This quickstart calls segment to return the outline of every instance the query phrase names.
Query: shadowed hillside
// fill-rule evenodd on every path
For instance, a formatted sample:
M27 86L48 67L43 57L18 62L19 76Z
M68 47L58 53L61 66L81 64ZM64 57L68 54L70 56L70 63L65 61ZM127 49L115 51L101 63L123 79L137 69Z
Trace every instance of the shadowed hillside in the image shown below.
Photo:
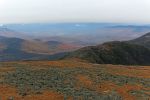
M63 52L75 50L80 47L80 46L73 44L69 43L65 43L57 41L43 41L31 39L25 39L15 38L11 38L0 36L0 43L1 47L2 45L6 47L9 51L9 49L13 50L11 49L16 50L21 50L28 53L44 54L53 54Z
M65 53L63 52L71 51L76 49L80 47L70 44L68 44L55 41L50 41L46 42L35 40L28 40L17 38L11 38L0 36L0 61L4 61L21 60L42 60L43 59L47 60L55 58L55 59L58 58L62 57Z
M74 58L78 58L86 60L93 63L108 64L117 64L134 65L150 65L150 50L142 46L131 44L129 44L125 42L120 42L114 41L116 42L111 42L105 43L101 45L93 46L86 47L78 50L70 54L69 57Z

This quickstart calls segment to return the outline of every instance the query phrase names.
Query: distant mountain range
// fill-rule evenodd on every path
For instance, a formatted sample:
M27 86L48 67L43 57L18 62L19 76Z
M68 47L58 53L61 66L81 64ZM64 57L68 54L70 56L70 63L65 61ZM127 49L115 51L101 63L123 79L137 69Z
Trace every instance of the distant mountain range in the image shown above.
M115 41L130 40L138 37L141 36L150 31L150 25L129 25L125 24L107 23L54 23L48 24L50 23L44 24L40 24L36 23L38 24L7 24L3 25L3 28L8 28L6 29L12 30L21 34L22 34L29 37L27 38L41 39L55 37L62 39L68 40L71 39L74 41L79 41L90 44L97 44L106 42L111 41Z
M0 36L0 61L18 60L29 60L45 59L52 58L51 54L52 55L54 56L53 58L55 58L55 56L58 56L59 53L61 57L64 53L65 52L67 52L75 50L79 48L79 46L71 44L63 43L56 41L47 41L31 40L27 40L19 38L6 37Z
M149 51L150 45L150 33L148 33L138 38L137 39L138 35L136 34L136 39L131 40L123 42L109 42L102 44L102 42L97 42L103 40L103 36L99 37L102 35L96 35L96 33L94 37L88 34L85 37L80 35L79 36L74 38L75 34L71 37L57 36L34 38L27 35L21 32L14 31L14 30L2 27L0 29L0 61L4 61L23 60L46 60L62 58L63 58L65 55L67 59L69 57L74 58L78 58L86 60L90 62L97 63L119 64L134 64L149 65L150 59L150 49ZM107 31L113 32L110 36L112 39L111 35L113 34L114 31L110 31L112 27L112 30L117 29L117 32L119 32L120 28L121 27L125 28L125 30L132 28L135 28L136 26L109 26L109 28ZM82 24L78 25L77 23L75 27L81 27ZM149 27L144 27L143 25L144 29L143 30L147 29L147 31ZM95 38L99 39L96 43L94 39ZM109 40L108 38L105 40L111 41L111 39ZM100 44L96 46L92 46L90 45L95 45ZM121 41L121 38L117 39ZM108 27L106 24L103 28L107 26ZM70 53L68 55L68 52L72 52ZM139 29L138 31L137 33L139 33ZM129 31L126 35L128 35ZM139 25L138 28L140 27Z
M27 37L23 34L19 32L3 27L0 27L0 36L9 37L13 37L24 38L22 37L26 38Z
M0 43L1 47L0 54L0 61L18 60L22 59L20 60L27 59L31 59L29 58L40 56L36 54L27 53L22 50L21 51L22 45L21 46L22 42L26 41L25 40L17 38L10 38L4 37L0 37Z
M45 38L35 39L31 36L30 38L30 36L20 32L14 31L14 30L3 27L0 27L0 61L20 60L39 59L45 59L50 57L48 56L52 55L54 55L49 58L56 58L58 58L59 54L61 56L66 53L64 52L69 52L75 50L76 50L86 45L86 43L80 42L76 42L76 40L65 38L55 37L51 37ZM57 57L52 57L55 56Z
M79 48L81 46L73 45L75 44L64 43L57 41L48 41L32 40L27 40L18 38L14 38L2 37L1 35L0 39L1 49L3 46L3 49L19 50L29 53L45 54L53 54L62 52L71 51Z

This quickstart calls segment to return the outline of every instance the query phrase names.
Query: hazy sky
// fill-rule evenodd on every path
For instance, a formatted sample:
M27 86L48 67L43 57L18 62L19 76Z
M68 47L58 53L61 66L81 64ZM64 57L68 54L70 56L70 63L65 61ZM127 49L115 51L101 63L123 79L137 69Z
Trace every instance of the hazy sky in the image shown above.
M117 22L136 23L150 23L150 0L0 0L0 23L18 23L47 22Z

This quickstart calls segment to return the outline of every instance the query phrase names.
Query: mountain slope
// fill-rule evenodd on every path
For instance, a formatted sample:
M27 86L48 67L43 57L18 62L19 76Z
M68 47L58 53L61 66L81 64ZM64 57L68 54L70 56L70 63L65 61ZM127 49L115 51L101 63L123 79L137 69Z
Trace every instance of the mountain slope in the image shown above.
M140 37L130 41L128 42L131 43L141 45L145 47L150 48L150 32Z
M31 60L52 59L56 59L63 56L65 54L67 54L63 52L68 51L73 50L68 47L65 48L61 47L62 45L66 45L65 44L55 41L55 42L53 41L45 42L34 40L28 40L17 38L11 38L0 36L0 61L4 61L21 60Z
M56 41L58 40L54 41L53 38L53 37L45 41L43 41L41 37L39 40L33 39L33 37L30 37L23 32L14 31L13 29L9 29L9 28L2 26L4 27L0 27L0 50L4 49L5 48L9 49L13 48L18 49L25 52L29 53L44 54L54 54L64 52L66 52L78 49L82 46L74 43L69 43L68 40L62 41Z
M4 27L0 27L0 36L7 37L11 38L9 37L14 38L16 37L17 38L28 38L28 36L22 33L9 29Z
M79 58L85 60L86 60L93 63L108 64L123 64L128 65L132 64L137 65L150 65L150 50L142 46L131 44L125 42L121 42L115 41L116 42L111 42L105 43L101 45L85 47L70 54L69 57L70 58Z
M22 44L25 40L17 38L12 38L0 37L0 44L2 45L0 49L0 61L4 61L17 60L21 60L30 59L34 57L34 58L36 57L43 56L41 55L24 52L22 49Z

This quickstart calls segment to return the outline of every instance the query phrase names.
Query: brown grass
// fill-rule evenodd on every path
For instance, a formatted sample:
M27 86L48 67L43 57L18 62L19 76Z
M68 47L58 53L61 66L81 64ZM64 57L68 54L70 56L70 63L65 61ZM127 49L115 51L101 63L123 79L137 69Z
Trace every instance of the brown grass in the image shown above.
M33 95L35 94L28 95L24 97L20 96L18 93L16 88L10 86L4 85L0 85L0 92L1 90L0 94L0 98L3 100L8 100L9 97L14 97L15 99L16 100L64 100L64 99L63 95L52 91L44 91L43 94ZM69 99L71 100L71 98Z
M113 65L111 66L112 65L106 67L108 71L112 74L116 75L120 75L132 77L145 78L150 78L150 66L139 66L135 67L131 66L115 66Z
M66 60L52 61L27 61L13 62L8 62L7 65L8 63L13 65L13 64L17 63L18 64L24 65L28 65L32 67L33 68L42 68L57 67L64 68L65 67L72 68L77 67L81 67L88 68L92 66L93 65L88 63L82 62L80 61L82 60L76 60L78 59L74 60Z
M128 84L121 86L117 88L117 92L121 95L123 95L121 96L125 99L123 100L136 100L136 97L132 96L133 95L129 94L129 91L134 90L141 90L143 87L140 85L131 85Z
M103 93L105 94L106 92L106 94L112 91L113 89L114 91L117 86L112 82L110 81L103 81L103 82L97 85L96 88L98 92Z
M77 75L76 77L78 81L77 88L81 87L81 86L89 89L93 89L91 90L95 89L94 84L94 82L93 82L89 79L90 78L84 75Z
M15 63L25 65L30 65L31 67L36 69L41 68L48 68L54 66L62 68L66 67L71 68L77 67L90 68L95 68L100 67L104 68L107 72L112 74L115 75L119 75L131 77L146 78L150 78L150 66L136 66L138 67L132 66L113 65L103 65L87 63L87 62L79 60L80 59L72 59L70 60L49 61L30 61L12 62L7 62L8 65L12 65ZM124 84L126 85L119 86L114 83L110 81L104 81L98 84L94 83L88 76L80 74L81 75L74 76L76 77L78 81L77 88L79 88L82 86L88 88L88 89L97 91L97 92L106 94L114 90L121 95L124 99L125 100L136 100L136 97L129 93L132 90L148 90L148 91L144 93L149 94L150 94L150 88L145 88L141 85L137 84L139 83L133 85L129 84ZM21 97L17 94L17 90L14 88L13 87L0 85L0 91L4 91L0 93L1 98L2 96L2 100L6 100L9 96L14 96L15 98L15 100L50 100L63 100L63 95L60 94L55 92L49 91L45 91L43 94L39 95L30 95L26 97L23 98ZM0 73L3 72L13 71L15 69L12 67L1 67L0 69ZM73 97L68 98L71 100L72 98Z

